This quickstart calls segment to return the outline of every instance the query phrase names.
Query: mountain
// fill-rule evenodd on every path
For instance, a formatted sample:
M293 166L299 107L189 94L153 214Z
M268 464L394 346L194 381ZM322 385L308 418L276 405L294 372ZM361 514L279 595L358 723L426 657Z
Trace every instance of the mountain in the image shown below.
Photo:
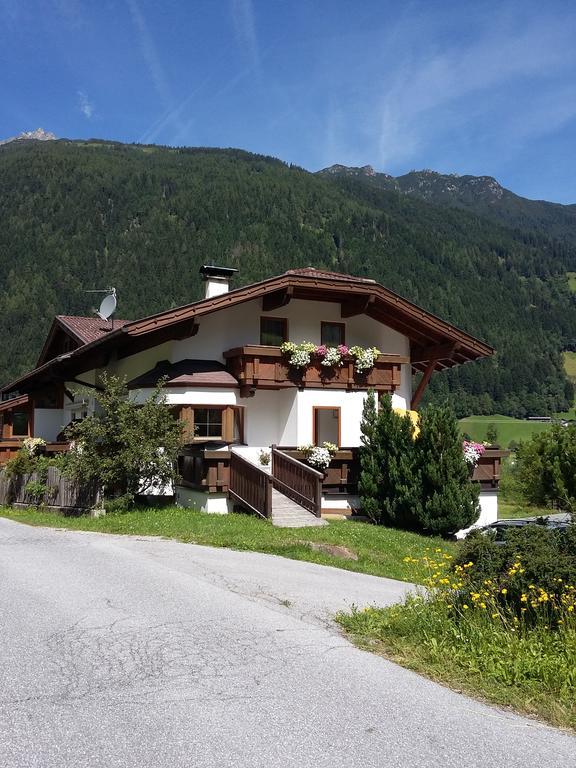
M0 141L0 145L8 144L17 141L24 141L28 140L45 141L56 140L56 135L41 128L31 131L24 131L17 136L5 139Z
M440 206L335 174L316 175L269 157L233 150L125 145L113 141L15 141L0 147L0 379L5 383L34 364L54 314L89 314L94 297L87 290L116 286L119 318L135 318L198 299L202 291L197 271L202 263L215 263L239 268L237 284L244 284L296 267L313 266L372 278L492 344L499 351L497 357L436 375L430 395L451 400L459 415L501 412L512 415L538 414L568 409L574 392L563 371L560 351L576 344L576 304L567 284L566 271L576 270L576 248L545 233L510 228L463 209Z
M521 197L504 188L493 177L451 174L441 174L431 170L412 171L397 177L375 171L371 166L355 167L334 165L317 173L322 176L346 183L361 184L371 190L379 190L410 195L433 204L460 208L485 217L498 223L524 230L538 231L576 245L576 205L564 205Z

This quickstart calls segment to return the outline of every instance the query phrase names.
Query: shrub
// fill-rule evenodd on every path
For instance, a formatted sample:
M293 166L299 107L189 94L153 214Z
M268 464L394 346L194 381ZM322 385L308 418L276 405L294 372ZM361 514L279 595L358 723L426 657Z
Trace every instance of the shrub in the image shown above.
M463 454L461 438L456 420L449 408L445 406L439 407L430 405L421 413L419 433L414 444L416 474L420 487L420 502L415 508L419 526L425 531L436 534L445 535L467 527L476 521L479 515L478 499L479 487L471 481L470 471Z
M6 475L9 477L15 477L30 474L35 471L37 464L37 459L31 454L28 451L21 449L6 463L5 468Z
M576 510L576 424L565 427L554 425L551 429L533 436L531 440L520 445L517 454L517 477L524 498L530 503L539 506L558 507L571 512Z
M476 531L465 539L454 562L455 571L466 569L468 588L478 593L485 589L487 583L495 587L499 603L511 609L518 615L527 614L526 620L534 620L537 613L548 612L553 623L553 614L569 587L573 590L576 583L576 525L571 525L565 530L548 529L543 525L530 525L509 532L504 543L496 543L493 538Z
M138 493L144 493L152 486L162 488L172 483L176 479L175 461L182 439L182 423L175 419L165 400L160 382L150 397L142 405L130 400L125 381L113 376L103 375L102 380L104 389L95 396L98 406L96 414L68 427L67 435L75 444L75 449L70 451L68 459L70 475L80 483L97 482L107 499L122 497L132 501Z

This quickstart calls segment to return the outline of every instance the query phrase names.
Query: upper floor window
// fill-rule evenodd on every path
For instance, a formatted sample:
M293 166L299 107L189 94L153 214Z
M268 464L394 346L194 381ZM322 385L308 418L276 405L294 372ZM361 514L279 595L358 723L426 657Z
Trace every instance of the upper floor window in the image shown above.
M335 347L345 343L345 324L336 322L321 322L321 344L328 346Z
M12 416L12 436L28 436L29 416L28 412L22 411L15 411Z
M288 336L287 327L288 323L286 318L269 317L261 317L260 324L260 344L267 346L279 346L283 343L288 340Z

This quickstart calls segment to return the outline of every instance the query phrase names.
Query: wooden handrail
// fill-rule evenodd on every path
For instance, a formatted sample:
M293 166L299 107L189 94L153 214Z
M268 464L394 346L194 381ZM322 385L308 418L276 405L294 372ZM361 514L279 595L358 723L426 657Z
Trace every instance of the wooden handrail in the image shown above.
M273 445L271 450L272 464L272 481L275 488L309 511L317 517L321 517L321 505L322 483L324 477L322 473L284 453Z
M259 467L232 450L230 457L230 474L229 495L233 498L259 515L268 519L272 517L272 479L270 475Z
M310 474L315 475L321 479L325 476L320 472L312 467L290 456L280 449L275 446L272 446L272 455L279 455L288 462L293 464L308 471Z

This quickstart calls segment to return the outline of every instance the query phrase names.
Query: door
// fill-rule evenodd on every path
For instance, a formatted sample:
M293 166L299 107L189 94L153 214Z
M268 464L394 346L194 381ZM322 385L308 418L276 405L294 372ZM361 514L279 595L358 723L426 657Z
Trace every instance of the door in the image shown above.
M315 445L321 445L325 442L329 442L339 447L340 445L340 408L319 406L313 408L313 439Z

